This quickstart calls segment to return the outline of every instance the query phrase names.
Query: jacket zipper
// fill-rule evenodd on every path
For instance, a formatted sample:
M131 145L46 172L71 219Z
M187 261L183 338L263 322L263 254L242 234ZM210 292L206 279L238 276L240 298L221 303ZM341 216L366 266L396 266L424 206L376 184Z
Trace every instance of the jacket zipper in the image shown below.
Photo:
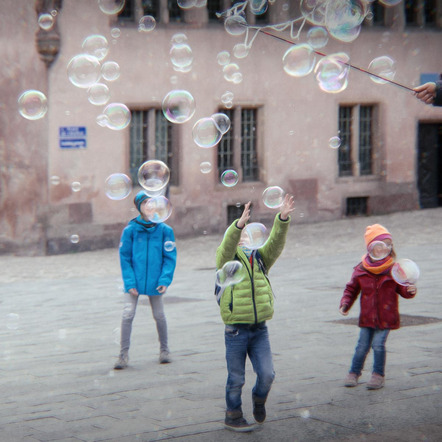
M147 236L146 239L146 264L145 281L145 286L144 293L147 294L147 284L148 264L148 246L149 242Z
M251 275L248 268L246 264L246 268L249 275L251 281L252 293L252 300L253 304L254 316L255 320L254 323L257 324L257 313L255 299L254 281L253 278L253 270L254 256L252 252L252 257L253 257L251 265L252 274L251 272ZM238 254L238 256L242 262L243 261L241 257Z

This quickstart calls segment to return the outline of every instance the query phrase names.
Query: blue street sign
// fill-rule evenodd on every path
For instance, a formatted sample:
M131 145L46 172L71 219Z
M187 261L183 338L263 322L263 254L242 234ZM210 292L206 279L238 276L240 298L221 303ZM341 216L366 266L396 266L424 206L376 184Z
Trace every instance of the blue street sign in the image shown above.
M87 146L87 131L86 127L82 126L70 126L66 127L59 127L59 144L60 148L65 149L85 149Z

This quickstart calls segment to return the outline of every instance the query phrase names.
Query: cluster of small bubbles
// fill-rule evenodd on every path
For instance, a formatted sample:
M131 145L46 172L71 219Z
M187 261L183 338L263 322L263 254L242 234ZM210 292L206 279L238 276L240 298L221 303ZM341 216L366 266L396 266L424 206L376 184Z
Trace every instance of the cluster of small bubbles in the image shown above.
M54 18L51 14L47 13L44 13L39 15L38 20L38 24L40 28L46 31L50 30L53 26L55 22Z
M77 181L75 181L71 183L71 190L74 192L79 192L81 189L81 183Z
M121 103L109 103L104 109L101 115L102 116L101 121L105 127L114 130L122 130L126 128L130 123L131 119L131 113L129 109L125 104Z
M67 69L68 78L74 86L81 88L89 88L98 81L101 75L101 65L99 60L94 56L86 54L78 54L72 58L68 64Z
M321 26L325 25L325 17L326 7L329 0L301 0L300 6L301 10L301 13L306 20L312 24Z
M218 53L217 57L217 61L219 65L224 66L230 63L230 53L227 51L222 51Z
M118 79L120 75L120 67L118 63L113 61L107 61L102 65L101 70L101 74L106 81L114 81Z
M172 252L176 247L176 245L174 241L173 241L167 240L169 241L165 241L164 246L164 250L167 252Z
M420 270L415 262L409 259L398 259L393 265L391 270L391 274L394 280L399 284L404 286L413 285L416 283L419 278L420 274Z
M98 4L101 11L107 15L113 15L117 14L123 10L125 4L125 0L98 0Z
M148 160L139 167L137 176L139 183L145 190L148 195L156 194L159 191L166 188L170 178L170 171L167 165L163 162L159 160Z
M239 179L238 174L235 170L231 169L228 169L223 172L220 179L222 184L226 187L233 187L237 184Z
M282 206L284 199L284 195L285 195L284 191L281 187L277 186L270 186L263 191L262 197L263 203L269 208L278 208Z
M369 255L372 260L375 261L381 260L385 258L390 254L391 250L391 246L388 246L385 242L381 241L374 241L369 244L369 245L367 249Z
M337 149L340 147L341 143L341 139L337 136L334 136L329 139L329 147L333 149Z
M248 53L249 55L250 47L244 43L237 43L233 48L233 53L236 58L241 59L247 57Z
M295 77L302 77L307 75L312 72L315 65L316 57L314 52L311 46L307 44L302 44L291 47L285 53L283 57L283 67L285 72L289 75Z
M241 15L233 15L231 16L226 18L224 22L224 26L227 33L233 36L237 36L241 35L245 33L247 29L247 23L245 18Z
M226 107L227 108L231 108L233 104L234 95L232 92L228 91L226 91L221 97L221 101Z
M171 216L172 210L172 206L169 200L165 196L162 195L149 198L145 205L143 206L143 210L145 215L151 222L156 223L161 223L167 220Z
M121 35L121 30L117 27L115 27L111 29L111 36L116 39L117 37L118 39Z
M219 112L221 113L215 113L210 117L214 120L217 127L221 132L223 134L224 134L230 129L231 123L231 122L228 116L224 113Z
M108 42L106 38L102 35L91 35L86 37L82 44L82 48L84 53L95 57L101 62L107 55L109 50L108 47Z
M21 116L29 120L35 120L43 118L46 114L48 109L47 100L46 96L41 92L37 90L27 90L20 95L18 99L18 110Z
M105 190L106 196L112 200L121 200L126 198L131 192L132 186L132 182L130 178L126 175L122 173L114 173L109 176L105 181Z
M200 163L200 170L203 174L207 174L211 172L212 168L212 164L210 162L206 161Z
M80 239L79 235L77 234L72 234L69 238L69 239L72 244L76 244L79 243Z
M146 15L142 17L141 17L139 21L138 27L138 31L143 32L150 32L154 30L156 26L156 21L154 17L150 15Z
M242 281L245 277L245 271L243 266L240 261L235 260L233 261L229 261L224 264L223 267L216 272L216 284L220 287L226 287L235 285Z
M225 80L226 80L235 84L239 84L242 80L242 75L239 68L238 64L234 63L229 63L223 67L223 73Z
M389 80L393 80L396 72L396 68L394 60L387 56L383 56L373 59L370 63L368 69L371 73L377 76L370 75L370 79L374 82L378 84L384 84L388 82L382 78Z
M162 110L165 117L171 122L181 124L190 120L193 116L195 112L195 102L193 97L187 90L171 90L164 98L162 104Z
M174 43L171 48L169 53L172 64L175 71L182 72L189 72L191 69L193 61L193 55L191 47L186 43Z
M6 315L6 327L10 330L16 330L19 328L20 322L20 317L18 314L14 313L10 313Z
M58 186L59 185L61 181L59 176L54 175L50 177L50 184L54 186Z
M198 120L193 127L192 131L192 135L195 143L199 146L205 148L209 148L214 146L219 143L221 139L223 134L212 117L206 117Z
M346 89L348 84L349 64L349 58L347 54L343 53L336 53L322 58L317 64L315 68L315 76L321 90L328 93L338 93Z
M103 83L96 83L88 89L88 100L91 104L96 105L104 105L109 101L110 97L110 93L109 89L107 85Z
M257 249L264 245L268 238L268 232L266 227L262 223L254 222L248 224L245 226L241 235L241 245L253 250Z
M307 41L310 46L315 49L318 49L323 47L327 45L328 39L328 33L325 28L316 26L311 28L310 28L307 34Z

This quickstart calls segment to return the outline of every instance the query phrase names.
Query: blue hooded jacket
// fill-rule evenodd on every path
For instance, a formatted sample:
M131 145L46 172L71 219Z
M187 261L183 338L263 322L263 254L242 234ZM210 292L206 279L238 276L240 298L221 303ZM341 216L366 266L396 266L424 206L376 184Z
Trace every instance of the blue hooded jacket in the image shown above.
M162 223L154 224L144 221L142 217L138 216L130 221L122 233L119 252L120 256L120 263L124 285L125 292L132 288L136 288L139 294L150 295L161 295L156 289L160 285L169 286L172 281L176 265L176 259L177 255L175 246L171 251L164 245L168 241L175 243L175 239L173 229L166 224Z

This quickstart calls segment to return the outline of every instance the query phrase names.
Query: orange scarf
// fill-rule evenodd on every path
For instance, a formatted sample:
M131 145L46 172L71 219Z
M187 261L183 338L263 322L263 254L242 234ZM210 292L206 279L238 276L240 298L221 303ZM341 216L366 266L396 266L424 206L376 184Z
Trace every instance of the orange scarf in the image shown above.
M376 274L380 274L385 272L391 268L396 260L390 255L382 260L376 261L371 260L368 254L365 254L362 258L362 265L365 269L371 273Z

